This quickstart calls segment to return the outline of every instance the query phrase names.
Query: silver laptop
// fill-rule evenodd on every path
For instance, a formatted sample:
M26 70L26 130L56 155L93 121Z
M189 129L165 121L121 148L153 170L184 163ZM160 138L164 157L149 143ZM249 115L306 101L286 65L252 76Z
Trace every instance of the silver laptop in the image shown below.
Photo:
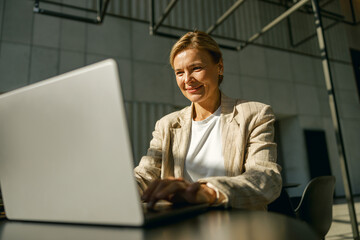
M92 224L141 226L147 222L133 173L133 158L116 61L110 59L89 66L0 95L0 182L7 219L15 220L77 223Z

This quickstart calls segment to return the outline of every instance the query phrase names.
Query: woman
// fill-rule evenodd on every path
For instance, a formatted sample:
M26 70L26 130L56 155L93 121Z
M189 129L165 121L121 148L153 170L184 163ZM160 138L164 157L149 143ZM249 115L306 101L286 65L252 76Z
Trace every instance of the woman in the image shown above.
M191 106L165 116L157 122L147 155L142 158L139 164L135 169L135 175L144 200L151 209L158 200L164 199L173 202L206 203L213 205L221 205L238 208L257 209L265 209L269 203L278 197L282 184L280 172L280 168L276 163L276 145L273 141L274 133L274 115L270 107L260 103L228 98L220 91L219 87L223 79L223 61L221 52L216 42L206 33L196 31L187 33L174 44L170 56L170 63L175 73L177 84L184 96L192 102Z

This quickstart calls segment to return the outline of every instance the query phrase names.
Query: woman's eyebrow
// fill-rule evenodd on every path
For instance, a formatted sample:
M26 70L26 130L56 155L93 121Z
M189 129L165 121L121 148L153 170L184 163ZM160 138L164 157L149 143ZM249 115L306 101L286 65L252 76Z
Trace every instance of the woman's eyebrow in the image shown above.
M191 67L195 65L201 65L204 63L200 62L194 62L189 65Z
M193 67L199 65L206 65L202 62L194 62L192 63L186 67ZM173 71L179 71L183 69L184 68L178 68Z

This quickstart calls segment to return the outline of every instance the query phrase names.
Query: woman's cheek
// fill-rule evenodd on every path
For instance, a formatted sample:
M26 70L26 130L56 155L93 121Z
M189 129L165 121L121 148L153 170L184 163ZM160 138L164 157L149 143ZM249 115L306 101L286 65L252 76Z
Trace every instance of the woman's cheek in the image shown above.
M182 78L176 78L177 83L178 87L182 88L183 82L181 79Z
M200 72L196 74L195 77L198 81L203 81L206 76L206 73L204 72Z

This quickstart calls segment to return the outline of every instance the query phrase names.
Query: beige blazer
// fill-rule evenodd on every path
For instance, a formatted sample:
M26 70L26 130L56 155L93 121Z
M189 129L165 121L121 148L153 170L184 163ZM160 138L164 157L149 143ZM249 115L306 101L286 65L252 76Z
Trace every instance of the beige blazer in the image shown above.
M221 118L222 150L226 175L201 179L198 182L210 182L225 196L224 205L237 208L256 209L266 209L268 204L279 196L282 184L279 165L276 164L276 145L273 141L274 137L274 124L275 118L270 106L261 103L231 99L221 94ZM192 105L172 113L160 119L156 124L152 139L146 156L142 157L141 161L134 171L140 190L144 191L149 183L157 178L176 177L183 177L185 160L191 135Z

